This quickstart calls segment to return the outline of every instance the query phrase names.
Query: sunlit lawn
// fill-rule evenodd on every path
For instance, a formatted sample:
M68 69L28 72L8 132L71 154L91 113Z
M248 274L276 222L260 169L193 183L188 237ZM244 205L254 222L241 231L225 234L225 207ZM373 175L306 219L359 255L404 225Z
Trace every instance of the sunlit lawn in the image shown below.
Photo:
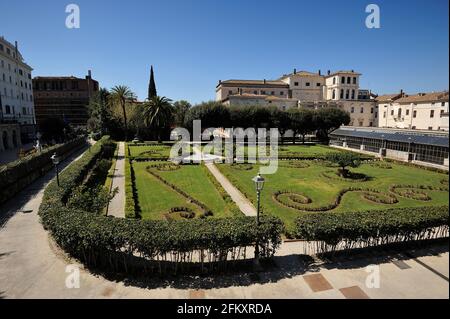
M392 164L392 169L375 167L368 163L363 164L358 168L352 169L353 172L362 173L370 177L369 181L349 181L336 178L327 178L321 175L322 172L334 173L336 168L324 166L317 161L300 161L310 164L308 168L299 168L279 167L276 174L264 176L266 181L262 194L262 205L264 210L283 219L287 226L292 226L295 218L304 212L284 206L273 199L273 194L279 190L286 190L304 194L313 201L309 204L304 205L310 207L319 207L332 203L341 189L353 186L366 189L374 189L384 192L388 192L389 186L393 184L428 185L436 187L443 187L442 179L449 180L447 175L418 168L397 164ZM392 204L384 204L372 202L363 198L359 192L349 192L344 195L339 206L332 211L338 212L349 211L361 211L371 209L382 209L394 207L406 207L436 205L448 205L448 191L425 190L431 196L431 201L423 201L397 196L398 203ZM256 196L252 179L258 172L258 165L252 165L253 169L247 170L238 169L228 164L218 164L218 168L255 204Z
M178 193L171 188L160 181L145 170L147 166L164 162L134 162L133 167L135 171L136 181L136 185L138 192L138 199L141 210L142 219L164 219L164 214L174 207L187 207L193 209L198 217L202 211L197 206L191 203ZM214 214L211 218L222 217L229 217L239 215L238 209L232 202L228 203L224 201L216 187L208 177L206 172L207 168L202 165L182 165L179 169L172 171L160 171L156 170L156 173L169 182L176 185L195 199L206 205Z

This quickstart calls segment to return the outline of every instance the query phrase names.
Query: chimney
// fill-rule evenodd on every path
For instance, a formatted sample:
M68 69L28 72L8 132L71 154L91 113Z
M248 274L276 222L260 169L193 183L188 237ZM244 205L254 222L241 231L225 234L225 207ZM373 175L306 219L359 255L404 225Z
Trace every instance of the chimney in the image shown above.
M327 75L331 75L329 74L331 73L329 69L327 72Z
M296 67L295 69L294 67L293 74L296 74L297 72Z
M318 75L321 75L321 70L319 68L318 73Z

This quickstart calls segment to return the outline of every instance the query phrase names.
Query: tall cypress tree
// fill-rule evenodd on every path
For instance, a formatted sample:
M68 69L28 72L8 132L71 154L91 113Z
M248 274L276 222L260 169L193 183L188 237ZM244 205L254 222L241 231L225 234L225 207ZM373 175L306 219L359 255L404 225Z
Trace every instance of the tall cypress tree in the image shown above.
M158 96L157 95L156 87L154 79L153 66L151 66L150 80L149 84L148 93L148 97L149 101L152 97Z

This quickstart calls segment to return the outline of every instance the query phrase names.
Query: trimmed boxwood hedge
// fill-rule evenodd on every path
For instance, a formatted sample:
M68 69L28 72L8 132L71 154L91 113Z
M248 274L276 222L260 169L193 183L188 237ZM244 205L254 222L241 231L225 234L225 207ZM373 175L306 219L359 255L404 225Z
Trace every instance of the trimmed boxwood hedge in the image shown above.
M295 222L295 237L315 243L315 253L320 253L344 249L367 247L399 242L444 237L448 237L449 223L449 206L428 206L426 207L404 208L395 208L383 210L374 210L362 212L330 213L315 213L305 214L297 218Z
M192 270L189 266L203 270L212 270L223 269L229 260L241 260L246 258L246 248L253 245L258 240L262 257L271 257L280 244L283 225L280 219L268 216L262 216L260 227L256 227L255 217L248 217L213 219L198 219L186 221L155 221L99 216L73 208L66 207L65 203L71 191L83 178L92 164L102 156L102 144L109 141L104 137L81 157L60 174L60 188L54 180L47 186L39 212L42 223L56 241L64 250L89 265L110 272L155 272L159 273Z
M50 170L54 167L50 157L55 151L62 160L69 156L72 152L84 146L86 142L84 137L80 137L63 144L59 144L45 149L40 153L35 153L0 167L0 204L13 197L17 193Z

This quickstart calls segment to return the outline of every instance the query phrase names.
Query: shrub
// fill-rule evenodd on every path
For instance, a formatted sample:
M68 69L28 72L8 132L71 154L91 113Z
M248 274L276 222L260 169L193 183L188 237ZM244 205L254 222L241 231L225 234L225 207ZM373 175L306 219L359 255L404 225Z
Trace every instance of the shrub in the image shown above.
M46 148L40 153L33 153L20 159L0 167L0 204L11 198L17 193L50 170L54 167L50 158L53 153L57 153L61 160L63 160L75 151L85 145L85 138L80 137L63 144L61 144Z
M295 222L295 237L310 241L315 241L316 252L320 253L332 251L339 249L346 249L358 247L366 247L397 242L403 242L420 239L427 239L448 236L448 225L449 219L448 206L434 207L396 208L381 210L374 210L362 212L330 213L315 213L305 214L297 218Z
M359 155L353 153L347 152L341 152L337 153L328 153L326 156L326 160L337 165L342 169L337 170L341 176L346 177L348 173L347 167L352 167L354 168L359 166L361 162Z

